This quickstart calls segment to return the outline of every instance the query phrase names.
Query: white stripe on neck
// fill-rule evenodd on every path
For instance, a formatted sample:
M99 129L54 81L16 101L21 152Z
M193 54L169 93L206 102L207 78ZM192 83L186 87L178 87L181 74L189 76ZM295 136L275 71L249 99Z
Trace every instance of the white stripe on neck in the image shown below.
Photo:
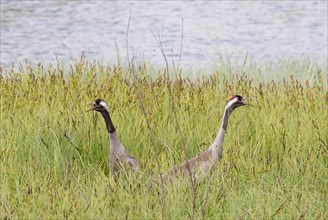
M238 101L238 97L235 97L235 98L229 101L226 106L226 110L228 108L236 102Z
M101 105L107 109L108 111L108 107L106 102L102 101L101 100L100 105Z

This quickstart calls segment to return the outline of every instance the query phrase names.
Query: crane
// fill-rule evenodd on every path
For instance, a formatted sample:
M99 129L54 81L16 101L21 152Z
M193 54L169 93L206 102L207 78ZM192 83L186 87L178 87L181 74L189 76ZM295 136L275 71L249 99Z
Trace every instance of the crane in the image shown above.
M132 156L128 154L125 148L121 142L116 132L115 128L111 119L110 114L107 103L102 99L99 98L89 104L92 106L88 111L97 111L101 113L104 119L107 129L109 136L110 141L109 158L109 165L110 169L113 173L113 174L117 175L120 170L128 168L132 168L132 170L137 170L139 163L137 159Z
M171 179L172 177L176 177L180 175L186 176L191 174L194 179L198 175L207 173L222 157L224 139L225 133L227 129L228 121L230 115L236 108L250 104L244 102L245 98L239 95L235 95L227 101L224 112L223 117L222 123L218 133L215 139L208 149L203 152L199 154L195 157L173 168L165 175L165 179Z

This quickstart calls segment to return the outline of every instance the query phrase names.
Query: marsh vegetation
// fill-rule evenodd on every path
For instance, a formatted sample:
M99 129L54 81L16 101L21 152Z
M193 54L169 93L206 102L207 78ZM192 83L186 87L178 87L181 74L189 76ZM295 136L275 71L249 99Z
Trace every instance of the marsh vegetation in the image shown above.
M97 219L104 218L156 219L166 217L170 219L194 218L231 219L245 218L256 219L281 218L328 219L328 108L327 73L308 65L291 72L287 65L271 74L284 75L280 79L270 80L261 78L259 68L246 66L240 70L222 64L204 76L191 79L183 75L183 69L169 80L173 101L168 90L168 79L162 68L155 70L146 63L137 68L134 80L128 69L121 66L107 66L81 59L65 69L62 65L45 67L41 65L34 67L29 66L10 71L0 78L1 109L0 122L1 129L0 162L0 218L36 218L40 219L59 218ZM159 185L150 190L145 183L150 172L159 173L158 164L154 158L157 154L160 164L160 172L166 173L170 168L203 151L212 143L218 131L226 100L236 93L252 98L253 107L240 108L231 116L225 140L223 158L213 172L192 187L189 179L179 179L172 184L166 184L163 191ZM109 140L101 114L86 113L87 104L96 98L102 98L107 102L120 139L131 154L140 159L144 170L138 176L128 173L115 181L108 170L108 156ZM174 100L176 120L173 115L172 104ZM177 132L177 122L183 133ZM181 147L185 143L186 151Z

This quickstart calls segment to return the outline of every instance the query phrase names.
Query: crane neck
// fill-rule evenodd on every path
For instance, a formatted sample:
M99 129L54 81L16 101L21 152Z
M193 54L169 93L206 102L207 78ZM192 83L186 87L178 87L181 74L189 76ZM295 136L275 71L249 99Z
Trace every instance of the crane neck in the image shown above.
M101 111L101 113L105 121L107 129L110 134L115 132L115 128L111 119L109 112L106 109L105 111Z
M221 129L223 129L225 131L227 129L228 121L230 115L232 111L230 108L226 108L223 116L223 120L222 122Z
M222 155L223 149L224 138L228 123L228 120L230 115L233 110L229 109L231 108L226 108L224 112L222 123L219 131L213 143L212 144L209 149L211 149L214 157L213 158L215 161L221 159Z

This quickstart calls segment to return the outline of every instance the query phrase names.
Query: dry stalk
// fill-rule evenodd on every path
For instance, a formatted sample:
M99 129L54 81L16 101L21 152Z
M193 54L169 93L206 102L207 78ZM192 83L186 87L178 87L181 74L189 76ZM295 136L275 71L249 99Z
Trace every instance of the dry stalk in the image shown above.
M0 194L0 199L3 207L6 211L7 213L7 217L8 219L12 219L12 216L10 211L6 203L2 198Z
M149 118L143 101L141 91L140 92L139 80L137 79L136 72L133 62L133 58L131 62L129 57L128 42L128 36L131 19L131 10L130 12L126 35L126 47L127 57L129 64L129 70L132 74L133 78L133 83L135 86L137 93L137 97L140 103L142 111L144 115L149 132L152 144L156 162L158 167L158 171L160 175L161 188L162 196L162 205L163 205L162 209L163 215L163 219L166 219L166 198L165 193L163 176L161 171L161 167L157 150L157 145L156 147L155 140L153 130L150 124Z
M172 93L171 87L171 83L169 71L169 66L165 52L163 46L162 40L162 36L163 35L158 32L157 31L157 36L153 30L152 32L154 37L162 54L165 61L166 66L167 82L167 87L169 92L170 100L171 98L172 110L177 129L180 137L182 141L182 148L186 157L186 163L192 188L193 195L192 204L192 210L191 219L194 219L194 215L196 203L196 195L195 180L192 174L187 156L185 139L183 137L182 133L177 117L176 109L174 101L174 97ZM180 50L182 53L182 48ZM183 39L183 35L182 33L182 37ZM184 40L180 41L183 42L183 41Z

